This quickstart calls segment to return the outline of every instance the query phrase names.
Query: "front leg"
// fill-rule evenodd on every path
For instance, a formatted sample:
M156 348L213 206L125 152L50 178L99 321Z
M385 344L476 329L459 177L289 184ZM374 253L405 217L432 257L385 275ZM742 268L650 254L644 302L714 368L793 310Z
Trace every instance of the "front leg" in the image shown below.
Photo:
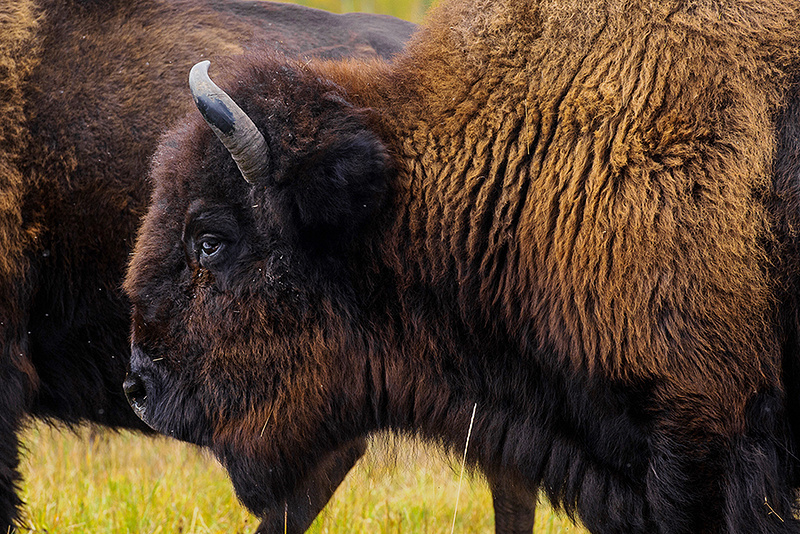
M535 517L535 511L537 500L537 495L529 490L522 484L507 476L487 476L492 494L493 503L495 514L495 534L531 534L533 530Z
M356 439L327 455L309 475L301 481L296 490L285 502L275 503L262 517L262 521L255 534L300 534L304 533L327 503L352 467L364 453L367 445L365 439Z
M12 414L4 410L5 416L0 418L0 533L13 532L22 502L17 494L18 485L21 479L18 468L19 464L19 442L17 434L19 427L19 414Z

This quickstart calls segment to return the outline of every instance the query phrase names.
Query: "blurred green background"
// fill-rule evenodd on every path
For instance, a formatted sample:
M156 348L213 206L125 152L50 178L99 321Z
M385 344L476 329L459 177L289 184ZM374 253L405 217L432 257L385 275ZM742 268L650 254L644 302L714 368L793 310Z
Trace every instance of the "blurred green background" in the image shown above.
M387 14L417 23L421 22L425 12L430 6L432 2L425 0L302 0L295 3L339 13L358 11L363 12Z

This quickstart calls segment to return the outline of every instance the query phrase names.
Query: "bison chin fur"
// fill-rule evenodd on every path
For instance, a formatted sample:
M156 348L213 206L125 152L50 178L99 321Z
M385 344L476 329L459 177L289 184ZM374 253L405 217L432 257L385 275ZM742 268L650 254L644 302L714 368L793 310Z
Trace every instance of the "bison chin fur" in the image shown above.
M352 466L366 451L366 441L358 439L340 446L332 453L323 453L301 464L293 464L290 471L286 471L287 464L277 467L275 462L266 461L253 454L244 453L238 446L226 447L219 443L211 449L231 476L237 496L248 509L263 520L257 533L266 534L277 532L305 532L315 516L342 481ZM510 520L516 520L532 507L529 501L522 510L506 510L502 515ZM516 495L510 494L502 498L502 503L511 502ZM297 495L303 495L301 499L291 499Z

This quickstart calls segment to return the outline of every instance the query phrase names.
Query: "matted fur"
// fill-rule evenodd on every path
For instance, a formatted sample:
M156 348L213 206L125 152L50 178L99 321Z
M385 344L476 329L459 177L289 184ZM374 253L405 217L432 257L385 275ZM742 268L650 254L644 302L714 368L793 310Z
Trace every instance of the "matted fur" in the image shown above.
M158 430L212 448L228 469L241 498L256 513L301 480L318 455L345 441L385 428L412 433L454 448L463 445L473 406L478 405L469 458L493 480L511 480L533 493L540 489L594 532L735 533L799 532L794 491L797 486L797 284L795 136L800 10L796 2L484 1L443 2L395 65L351 62L307 66L255 53L219 73L219 80L268 137L272 169L251 188L197 113L164 139L150 173L156 186L125 285L135 307L132 370L146 395L145 420Z

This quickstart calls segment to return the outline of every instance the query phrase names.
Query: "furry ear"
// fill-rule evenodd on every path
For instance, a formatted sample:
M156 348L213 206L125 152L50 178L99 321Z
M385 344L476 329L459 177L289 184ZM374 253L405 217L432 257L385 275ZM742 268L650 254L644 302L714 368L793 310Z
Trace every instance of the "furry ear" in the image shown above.
M314 149L293 171L290 176L272 186L284 211L296 225L296 229L303 235L313 238L315 234L324 234L328 239L331 233L346 234L354 232L382 206L387 193L389 177L389 158L385 146L377 136L366 127L360 125L359 129L349 128L325 136L328 140Z

